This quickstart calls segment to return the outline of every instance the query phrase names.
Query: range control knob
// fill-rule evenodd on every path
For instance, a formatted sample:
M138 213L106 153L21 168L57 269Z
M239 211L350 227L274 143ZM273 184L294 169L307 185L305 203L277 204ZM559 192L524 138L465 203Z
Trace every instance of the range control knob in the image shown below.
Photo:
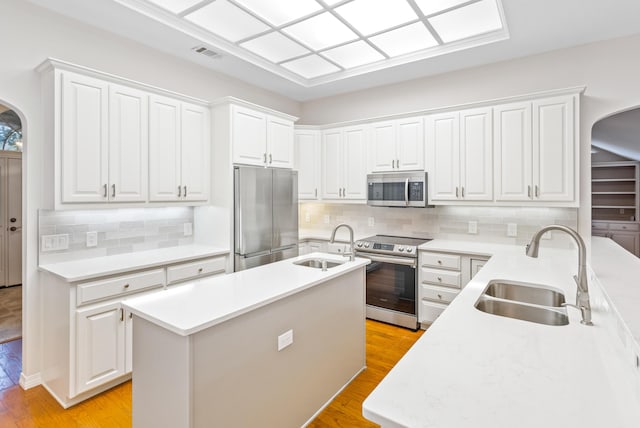
M370 247L370 243L369 242L365 242L364 244L365 248L369 248Z
M405 249L404 246L399 246L398 249L400 252L404 252Z
M356 242L357 247L361 248L363 246L363 242L359 241Z
M413 247L407 247L406 251L409 253L413 252Z

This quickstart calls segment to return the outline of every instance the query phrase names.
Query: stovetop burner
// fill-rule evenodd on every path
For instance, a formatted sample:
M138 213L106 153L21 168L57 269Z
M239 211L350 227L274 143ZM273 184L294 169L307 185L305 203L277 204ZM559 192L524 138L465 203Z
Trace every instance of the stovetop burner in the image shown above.
M355 243L357 252L370 253L376 253L403 256L406 257L417 257L417 248L418 246L431 240L426 238L419 238L405 237L386 235L376 235L360 240Z

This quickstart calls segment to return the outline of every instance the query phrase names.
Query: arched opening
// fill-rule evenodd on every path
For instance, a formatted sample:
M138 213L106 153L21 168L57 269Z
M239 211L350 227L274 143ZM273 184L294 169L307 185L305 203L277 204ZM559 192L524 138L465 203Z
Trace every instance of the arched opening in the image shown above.
M640 257L640 107L636 107L602 118L592 126L591 164L592 236L600 236L612 239L631 253Z

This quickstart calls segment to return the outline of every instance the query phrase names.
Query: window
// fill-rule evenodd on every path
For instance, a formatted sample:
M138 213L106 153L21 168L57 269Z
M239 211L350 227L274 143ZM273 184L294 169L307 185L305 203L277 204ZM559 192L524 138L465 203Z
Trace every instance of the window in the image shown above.
M0 105L0 150L11 151L22 151L22 128L21 121L17 114L12 110L8 109L4 106Z

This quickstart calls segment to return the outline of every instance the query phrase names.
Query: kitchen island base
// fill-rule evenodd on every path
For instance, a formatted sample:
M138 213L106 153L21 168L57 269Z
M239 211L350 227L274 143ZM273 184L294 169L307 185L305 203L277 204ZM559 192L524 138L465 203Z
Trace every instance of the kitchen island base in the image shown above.
M134 321L133 380L133 428L160 427L190 428L211 427L253 427L257 426L300 427L308 422L347 384L365 367L364 268L360 268L189 335L181 335L139 317ZM289 330L293 331L293 343L278 352L278 337Z

